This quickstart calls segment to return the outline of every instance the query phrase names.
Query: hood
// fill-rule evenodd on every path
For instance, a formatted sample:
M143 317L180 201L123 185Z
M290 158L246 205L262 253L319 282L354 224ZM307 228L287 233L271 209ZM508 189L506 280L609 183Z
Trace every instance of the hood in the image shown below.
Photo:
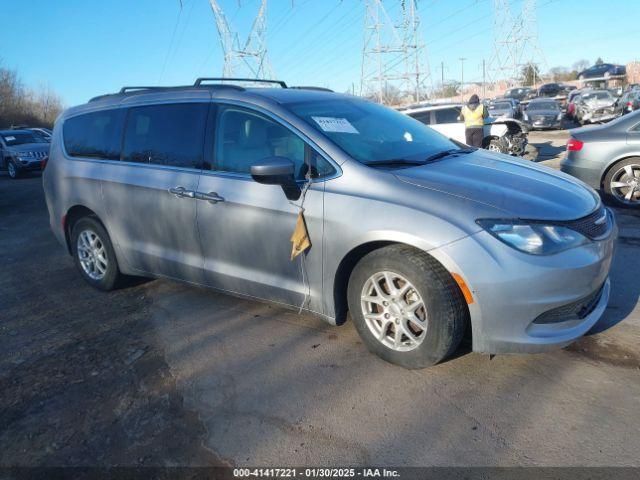
M396 172L396 177L403 182L457 196L502 210L505 217L526 219L549 220L572 220L588 215L598 206L599 200L596 193L587 186L567 175L526 161L478 150L470 154L447 158L427 165L400 170Z
M50 147L50 143L30 143L28 144L24 144L12 146L7 147L8 150L15 153L32 151L30 152L48 152Z

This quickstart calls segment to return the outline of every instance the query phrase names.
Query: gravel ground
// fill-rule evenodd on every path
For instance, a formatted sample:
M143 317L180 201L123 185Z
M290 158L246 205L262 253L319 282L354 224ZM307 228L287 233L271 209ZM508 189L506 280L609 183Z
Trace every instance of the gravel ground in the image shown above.
M0 333L3 354L0 361L0 465L310 465L584 465L640 465L640 358L639 257L640 213L615 211L622 230L613 270L611 303L596 333L563 350L542 355L498 356L493 359L461 349L454 359L425 371L408 371L385 363L367 352L350 323L335 328L314 317L163 280L139 282L112 293L96 292L82 281L71 260L51 235L39 177L12 181L0 175ZM537 150L535 161L556 166L567 137L566 132L534 132L530 138Z

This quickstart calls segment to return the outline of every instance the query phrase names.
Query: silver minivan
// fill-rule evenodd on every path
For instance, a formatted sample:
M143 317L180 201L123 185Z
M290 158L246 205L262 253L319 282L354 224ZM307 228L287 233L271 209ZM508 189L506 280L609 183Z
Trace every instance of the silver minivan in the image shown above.
M264 88L250 88L201 78L192 86L164 88L123 88L119 93L101 96L63 113L56 123L43 181L52 230L74 259L81 274L93 287L112 290L125 275L172 278L251 298L266 300L314 313L334 324L342 324L350 316L367 347L386 360L412 369L434 365L454 352L466 331L474 351L489 353L539 352L570 343L590 330L605 310L609 297L609 273L617 231L613 216L590 187L565 174L515 158L462 146L408 116L360 98L309 88L288 88L282 81Z

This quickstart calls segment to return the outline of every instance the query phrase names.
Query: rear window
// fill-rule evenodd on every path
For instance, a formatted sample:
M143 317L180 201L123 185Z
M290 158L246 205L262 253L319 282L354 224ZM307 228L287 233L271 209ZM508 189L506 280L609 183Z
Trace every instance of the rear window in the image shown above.
M190 168L201 168L203 159L205 124L208 111L208 104L194 103L158 105L131 108L128 113L123 144L122 160L124 161Z
M511 108L512 107L511 103L507 102L498 102L491 104L489 108L492 110L507 110Z
M120 153L121 119L122 112L118 110L105 110L76 116L64 121L63 132L64 146L69 156L76 157L84 157L115 160L119 159Z

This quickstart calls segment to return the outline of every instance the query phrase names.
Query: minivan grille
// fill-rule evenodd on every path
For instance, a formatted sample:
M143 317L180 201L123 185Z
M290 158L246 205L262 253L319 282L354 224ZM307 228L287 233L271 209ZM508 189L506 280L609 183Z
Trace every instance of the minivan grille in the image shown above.
M579 300L553 309L543 313L536 318L532 323L539 324L547 324L558 323L573 320L581 320L585 318L593 312L600 300L604 288L604 284L590 295Z
M576 220L562 222L558 222L559 225L567 227L580 233L588 238L593 240L601 238L608 234L613 224L611 213L603 206L599 206L601 207L587 216Z

